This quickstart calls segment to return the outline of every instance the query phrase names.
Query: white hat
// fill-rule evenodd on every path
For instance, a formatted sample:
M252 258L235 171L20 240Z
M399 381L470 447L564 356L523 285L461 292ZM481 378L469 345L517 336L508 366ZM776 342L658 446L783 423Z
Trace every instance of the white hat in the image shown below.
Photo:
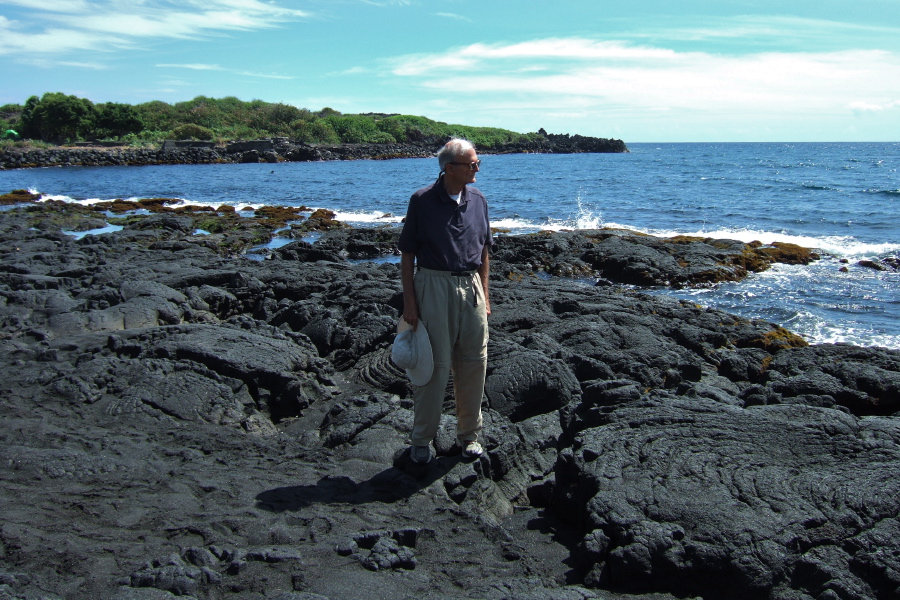
M414 332L408 323L401 316L397 328L398 333L394 341L391 354L392 361L398 366L406 370L407 375L412 383L417 386L425 386L431 379L434 367L432 350L425 323L419 319L417 328Z

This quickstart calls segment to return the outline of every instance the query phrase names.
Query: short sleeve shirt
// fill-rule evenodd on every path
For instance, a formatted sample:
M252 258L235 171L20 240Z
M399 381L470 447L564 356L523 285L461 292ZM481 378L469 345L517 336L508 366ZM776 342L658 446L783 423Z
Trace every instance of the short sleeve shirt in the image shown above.
M405 221L398 244L401 252L415 253L418 267L443 271L475 271L482 263L482 253L485 246L490 246L492 242L486 199L476 187L464 186L459 204L451 198L444 187L442 176L433 184L417 191L411 196Z

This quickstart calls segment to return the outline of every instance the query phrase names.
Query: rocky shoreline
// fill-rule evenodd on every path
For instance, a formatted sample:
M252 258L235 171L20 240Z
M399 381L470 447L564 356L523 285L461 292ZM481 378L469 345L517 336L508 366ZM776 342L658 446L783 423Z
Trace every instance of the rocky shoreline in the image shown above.
M397 264L372 261L395 253L396 228L349 229L321 214L307 220L272 209L247 218L230 211L175 211L158 198L142 202L150 213L138 215L128 203L96 210L57 203L26 204L0 212L0 405L7 424L1 434L0 598L236 598L298 600L377 598L643 599L886 600L900 595L900 351L844 345L813 345L773 323L748 320L665 296L642 294L641 286L709 284L739 279L776 261L815 261L810 250L704 239L663 240L612 230L499 237L493 261L491 337L485 403L487 455L475 462L464 462L454 444L452 410L442 422L435 461L426 468L411 464L404 452L411 421L410 386L389 360L390 341L402 306ZM241 253L266 241L287 222L290 236L321 235L315 244L298 239L255 261ZM88 231L109 220L101 210L118 210L120 231L76 239L61 230Z
M238 141L219 146L210 142L166 141L158 148L109 147L99 143L90 147L58 147L46 149L32 149L13 147L0 150L0 169L29 168L56 166L129 166L189 164L305 162L310 161L375 159L432 157L445 140L436 140L398 144L306 144L283 138ZM626 145L620 140L593 137L547 134L544 140L537 142L500 144L492 148L478 148L482 154L519 153L607 153L628 152Z

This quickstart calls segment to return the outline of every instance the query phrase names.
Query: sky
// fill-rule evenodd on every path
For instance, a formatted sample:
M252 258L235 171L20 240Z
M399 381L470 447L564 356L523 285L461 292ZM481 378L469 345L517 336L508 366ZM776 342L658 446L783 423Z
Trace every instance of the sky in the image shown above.
M900 0L713 0L555 0L176 0L0 0L0 104L24 103L29 96L58 91L100 102L186 101L200 95L284 103L316 111L328 106L343 113L377 112L419 115L448 123L617 138L626 142L859 141L900 141Z

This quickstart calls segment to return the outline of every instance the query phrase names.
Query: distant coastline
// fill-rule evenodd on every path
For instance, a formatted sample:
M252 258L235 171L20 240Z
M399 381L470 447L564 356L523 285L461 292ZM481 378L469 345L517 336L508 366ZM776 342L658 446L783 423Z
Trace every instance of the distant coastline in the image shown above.
M188 140L166 140L156 147L144 148L116 145L106 142L83 142L71 145L42 148L13 145L0 150L0 169L31 168L57 166L84 166L249 163L308 162L332 160L349 160L432 157L444 141L427 140L420 143L309 144L283 137L272 137L253 140L241 140L220 144L212 142ZM548 134L541 140L500 143L478 149L483 154L540 153L549 154L594 153L621 153L629 151L623 140L564 134Z

